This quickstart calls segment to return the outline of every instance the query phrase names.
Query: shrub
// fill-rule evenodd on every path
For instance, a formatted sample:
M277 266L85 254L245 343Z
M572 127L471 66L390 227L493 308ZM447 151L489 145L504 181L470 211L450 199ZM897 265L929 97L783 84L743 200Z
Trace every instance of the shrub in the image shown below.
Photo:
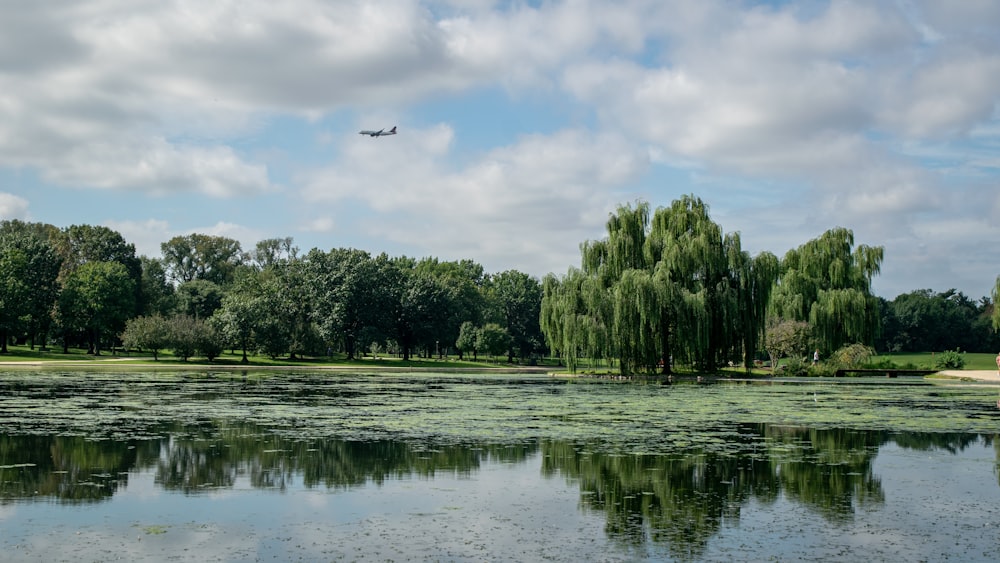
M781 375L793 377L800 377L808 374L808 367L806 363L797 357L790 357L785 363Z
M953 351L945 351L937 355L935 361L934 369L963 369L965 365L965 360L961 353L957 350Z
M861 344L855 343L843 347L839 349L831 356L830 361L839 368L856 368L868 362L870 358L874 356L874 351L871 347Z

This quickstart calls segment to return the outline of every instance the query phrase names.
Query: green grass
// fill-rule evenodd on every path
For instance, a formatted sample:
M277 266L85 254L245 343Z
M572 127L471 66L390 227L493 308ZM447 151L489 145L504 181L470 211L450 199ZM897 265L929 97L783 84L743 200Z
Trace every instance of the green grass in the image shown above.
M879 355L872 358L872 363L877 363L883 360L887 359L900 367L911 367L923 369L935 369L935 353L925 352L923 353L891 353ZM963 352L962 355L965 360L965 370L993 370L997 369L995 360L996 356L991 353L971 353Z
M377 360L371 357L349 360L342 354L336 354L331 357L324 356L299 358L292 360L286 357L273 359L266 356L248 355L248 363L242 363L242 354L227 352L210 362L204 357L190 357L186 362L169 351L160 351L155 363L150 352L128 352L104 350L98 357L88 353L83 349L71 348L65 354L60 347L51 347L45 351L38 349L31 350L28 346L8 345L8 354L0 354L0 362L40 362L45 363L68 362L113 362L117 364L146 364L190 366L231 366L264 367L276 366L289 367L319 367L340 366L347 367L442 368L497 368L512 367L504 357L490 358L482 357L477 361L459 360L457 356L441 358L411 358L408 362L393 356L380 356Z

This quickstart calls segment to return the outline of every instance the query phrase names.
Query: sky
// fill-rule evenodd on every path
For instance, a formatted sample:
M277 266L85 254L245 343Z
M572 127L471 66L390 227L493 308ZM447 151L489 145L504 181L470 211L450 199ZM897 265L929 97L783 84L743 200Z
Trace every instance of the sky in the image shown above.
M837 226L852 229L857 244L885 247L885 258L872 290L887 299L918 289L958 289L974 300L990 294L1000 270L1000 3L992 0L727 1L723 0L513 1L471 0L213 0L0 0L0 217L56 225L103 225L116 230L143 255L160 257L160 244L176 236L198 233L234 238L248 251L262 239L291 237L302 252L346 247L398 256L478 261L491 274L514 268L540 278L580 266L580 243L605 237L605 223L618 206L646 200L655 209L690 193L703 200L724 232L739 232L744 251L783 254ZM396 136L371 138L357 131L394 127Z

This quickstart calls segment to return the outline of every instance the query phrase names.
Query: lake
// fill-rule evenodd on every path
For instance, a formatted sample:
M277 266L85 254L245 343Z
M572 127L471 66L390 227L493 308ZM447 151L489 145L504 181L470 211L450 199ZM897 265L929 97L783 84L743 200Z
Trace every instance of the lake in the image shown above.
M1000 537L999 391L995 385L904 378L649 384L514 375L405 373L373 374L332 371L143 371L123 368L112 370L11 369L0 373L0 551L5 561L431 561L996 560Z

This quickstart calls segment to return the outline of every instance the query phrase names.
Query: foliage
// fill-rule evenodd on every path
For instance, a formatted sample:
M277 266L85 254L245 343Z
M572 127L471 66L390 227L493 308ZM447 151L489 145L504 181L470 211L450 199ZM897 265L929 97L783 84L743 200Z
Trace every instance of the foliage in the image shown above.
M876 354L872 347L859 343L855 343L843 347L834 352L827 361L840 368L858 368L868 363L871 358Z
M934 365L935 369L953 369L957 370L965 368L965 360L962 354L959 350L948 350L936 355Z
M1000 303L1000 276L998 276L991 293L993 305L991 317L992 324L994 331L1000 331L1000 306L996 306Z
M777 366L780 359L786 357L801 357L807 353L811 331L809 324L803 321L797 321L786 319L770 318L764 340L764 347L770 358L771 366Z
M850 342L873 343L878 331L879 321L878 300L871 293L871 280L880 270L884 252L883 248L860 245L855 249L853 231L837 227L826 232L818 238L787 252L781 263L781 273L771 301L771 314L781 319L808 321L812 328L813 334L821 349L834 350Z
M222 352L222 341L219 334L211 323L185 315L179 315L170 319L168 325L168 341L167 345L171 348L175 355L186 361L197 353L199 353L210 361L214 360Z
M170 341L171 329L169 320L159 315L137 317L127 321L123 332L120 337L123 345L126 349L148 351L153 354L154 361L158 360L159 351L167 346Z
M754 258L742 250L739 234L723 234L721 228L709 218L707 206L695 196L684 196L667 208L659 208L651 215L648 203L620 207L607 221L607 238L582 244L582 271L571 270L561 281L551 277L545 281L540 322L550 349L561 354L573 370L578 352L585 350L601 357L617 357L622 374L655 371L658 367L669 374L672 357L707 371L738 358L748 367L764 333L765 310L778 267L777 258L766 252Z
M487 311L484 316L491 322L497 323L505 329L509 337L507 353L508 361L512 361L515 355L522 359L527 358L540 348L544 339L539 328L540 311L542 296L542 289L538 280L525 273L514 270L508 270L490 277L485 286Z
M511 343L511 339L505 328L495 323L488 323L480 329L477 336L476 349L484 352L492 359L508 350Z
M458 350L460 359L468 352L472 352L475 359L477 352L478 329L472 321L466 321L461 324L459 335L455 343Z
M937 293L924 289L902 294L891 301L883 301L882 322L883 333L878 343L881 349L896 352L936 351L960 348L966 350L985 352L1000 349L1000 339L991 326L990 316L993 305L989 299L974 301L955 289Z
M90 347L95 355L99 354L102 333L111 332L116 335L124 328L125 323L132 315L135 305L135 291L134 282L122 264L115 262L88 262L80 266L67 276L59 301L59 309L61 321L64 327L85 330L90 337Z
M180 284L197 280L204 280L223 286L234 281L237 268L246 262L239 242L231 238L194 233L186 236L177 236L160 245L164 264L171 279Z

